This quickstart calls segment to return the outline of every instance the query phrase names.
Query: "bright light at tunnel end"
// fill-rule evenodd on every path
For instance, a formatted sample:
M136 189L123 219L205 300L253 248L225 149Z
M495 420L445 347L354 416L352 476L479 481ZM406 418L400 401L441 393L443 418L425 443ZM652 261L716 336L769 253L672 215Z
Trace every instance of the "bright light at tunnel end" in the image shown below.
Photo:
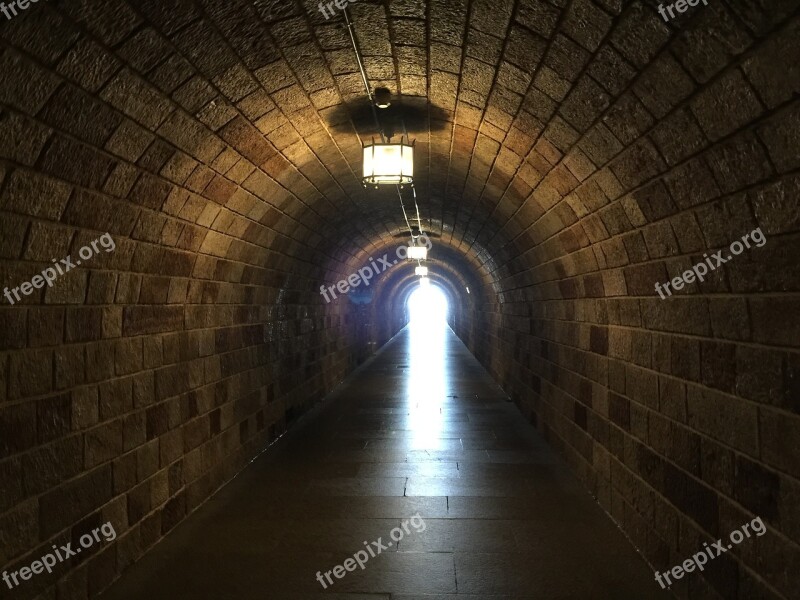
M411 329L423 331L427 328L440 327L446 324L448 305L447 299L442 291L437 285L421 285L412 292L408 300L410 322Z

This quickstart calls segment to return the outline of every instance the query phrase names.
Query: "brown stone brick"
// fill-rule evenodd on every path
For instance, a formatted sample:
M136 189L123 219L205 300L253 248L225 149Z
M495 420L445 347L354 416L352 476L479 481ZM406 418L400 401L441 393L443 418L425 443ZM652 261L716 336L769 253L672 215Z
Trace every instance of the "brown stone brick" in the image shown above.
M783 356L777 352L744 346L736 346L736 378L735 391L738 396L777 406L783 406Z
M42 399L37 402L37 435L39 443L46 443L54 439L62 437L70 432L72 419L71 414L71 401L69 393L64 393L58 395L52 396Z
M171 464L183 454L183 449L184 445L182 432L178 429L174 429L161 436L159 440L160 444L160 464L162 468Z
M188 423L183 427L184 435L184 452L188 452L208 440L210 436L210 426L208 418L199 418Z
M40 447L22 456L20 460L24 474L24 487L26 495L38 495L81 473L84 467L83 462L83 439L81 435L75 435L70 437L60 439L51 444ZM23 478L20 473L19 482L21 483Z
M609 394L609 419L624 429L629 431L631 419L630 412L630 402L628 399L613 393Z
M133 379L133 401L136 408L147 406L155 402L155 383L152 370L147 372L137 374Z
M0 560L3 564L7 564L30 548L36 546L41 533L38 521L39 502L35 499L30 499L11 510L0 517L0 528L4 533L4 543L0 550Z
M66 324L66 342L84 342L102 339L102 320L103 314L101 309L80 307L67 309Z
M151 502L150 481L145 481L130 491L127 496L128 500L128 518L129 524L133 525L139 522L151 509Z
M168 427L167 407L165 403L161 403L148 409L146 415L147 439L151 440L159 437L167 431Z
M800 430L798 426L800 422L800 416L789 415L762 407L759 411L759 434L761 453L761 459L766 463L797 478L800 471Z
M132 306L134 307L125 307L123 314L123 332L128 336L179 330L183 325L183 307Z
M772 169L763 150L752 134L747 133L736 136L711 149L708 158L708 163L720 188L724 192L732 192L765 179L772 173Z
M155 473L159 467L159 440L155 439L143 445L136 450L138 480L143 481Z
M70 388L83 383L86 377L85 360L83 349L79 346L65 346L56 350L54 354L56 370L56 389L60 389Z
M114 460L112 465L114 494L122 494L133 488L137 482L137 452L129 452Z
M50 129L43 126L18 114L8 115L0 121L0 157L13 160L25 165L34 165L51 133Z
M743 456L735 456L735 477L734 498L747 509L767 520L773 520L777 515L777 505L780 488L780 479L778 475L766 467Z
M110 420L125 414L133 407L132 391L133 383L133 378L127 378L115 379L101 383L98 387L99 393L99 412L101 421Z
M701 126L711 141L715 141L735 131L745 124L755 120L764 110L753 92L739 71L735 70L727 73L714 81L712 85L705 88L691 102L692 110Z
M26 334L26 312L19 310L14 310L9 307L3 307L0 311L0 329L4 334L0 340L0 346L3 350L14 349L21 349L26 347L26 341L30 339ZM32 339L29 345L34 346L49 345L40 343L34 344Z
M28 341L29 347L51 346L56 345L64 341L65 317L65 310L62 308L41 307L43 308L31 308L28 312Z
M658 379L656 374L651 371L642 369L632 366L628 366L626 370L626 395L632 400L644 406L655 408L658 406Z
M691 385L688 390L688 424L693 428L710 436L715 439L752 456L757 455L757 426L758 420L756 407L748 402Z
M50 536L82 518L98 508L111 498L112 488L111 465L107 464L97 469L87 472L79 477L47 493L40 498L40 533L43 537Z
M138 447L145 443L146 439L146 420L144 411L127 415L123 419L123 426L124 448L127 451Z
M800 336L800 304L790 298L772 298L770 299L755 299L749 300L750 313L752 318L753 340L761 343L770 343L797 347ZM782 315L780 319L775 318L776 314Z
M711 342L701 342L701 380L704 385L729 393L734 391L736 375L736 364L735 360L736 348L734 344Z
M87 431L85 435L86 453L85 460L87 470L88 469L111 460L119 456L123 451L123 419L119 419L103 424Z
M162 534L165 534L169 531L183 519L186 513L186 500L184 492L180 492L166 503L162 512Z
M114 301L114 297L116 285L116 274L103 272L92 271L90 274L87 296L87 304L112 304Z
M47 393L53 389L53 350L34 350L15 353L11 356L9 390L9 397L13 399Z
M149 481L150 485L151 501L152 507L156 508L162 506L167 500L169 496L168 470L164 469L155 474Z
M115 370L117 375L125 375L138 372L143 369L142 338L135 338L133 339L123 339L118 341L115 350Z
M92 189L99 190L110 174L115 164L111 159L87 145L56 135L44 155L41 169L46 173L60 179Z
M23 497L23 474L21 461L17 456L9 459L0 460L0 475L5 484L0 490L0 511L5 512L20 502Z

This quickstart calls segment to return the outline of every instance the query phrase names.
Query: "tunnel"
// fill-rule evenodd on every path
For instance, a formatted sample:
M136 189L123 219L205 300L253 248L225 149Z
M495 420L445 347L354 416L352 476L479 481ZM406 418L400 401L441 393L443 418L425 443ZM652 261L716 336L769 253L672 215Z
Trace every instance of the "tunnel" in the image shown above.
M791 600L800 594L800 1L782 0L4 0L0 16L0 597L23 600L224 599L331 600ZM418 323L438 305L441 318Z

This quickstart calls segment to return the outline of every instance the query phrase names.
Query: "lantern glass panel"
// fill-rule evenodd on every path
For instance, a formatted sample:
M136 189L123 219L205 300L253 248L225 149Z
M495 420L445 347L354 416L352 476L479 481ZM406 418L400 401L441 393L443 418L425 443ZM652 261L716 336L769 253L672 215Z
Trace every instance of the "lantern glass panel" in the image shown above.
M425 260L427 257L427 247L423 246L408 246L408 258L414 260Z
M365 184L379 185L384 184L405 184L413 182L413 164L414 146L407 144L401 143L397 144L374 144L363 146L363 179Z

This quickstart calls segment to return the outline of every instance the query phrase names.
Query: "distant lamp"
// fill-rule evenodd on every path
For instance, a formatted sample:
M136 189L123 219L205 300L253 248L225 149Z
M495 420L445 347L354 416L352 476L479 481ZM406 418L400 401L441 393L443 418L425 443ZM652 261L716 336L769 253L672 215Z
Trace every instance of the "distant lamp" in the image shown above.
M424 266L417 266L415 270L415 274L422 277L427 277L428 275L428 267Z
M375 105L379 108L383 109L388 108L391 104L391 92L388 88L384 87L379 87L374 90L374 99Z
M407 258L411 260L423 260L427 259L427 254L428 248L417 238L412 237L411 242L408 248Z
M408 251L408 258L414 260L425 260L427 257L427 248L423 246L409 246Z
M413 183L413 172L414 142L404 142L402 137L400 143L378 143L372 142L363 146L363 186L396 185L402 186Z
M426 276L420 278L419 282L421 286L429 286L430 284L430 279Z

